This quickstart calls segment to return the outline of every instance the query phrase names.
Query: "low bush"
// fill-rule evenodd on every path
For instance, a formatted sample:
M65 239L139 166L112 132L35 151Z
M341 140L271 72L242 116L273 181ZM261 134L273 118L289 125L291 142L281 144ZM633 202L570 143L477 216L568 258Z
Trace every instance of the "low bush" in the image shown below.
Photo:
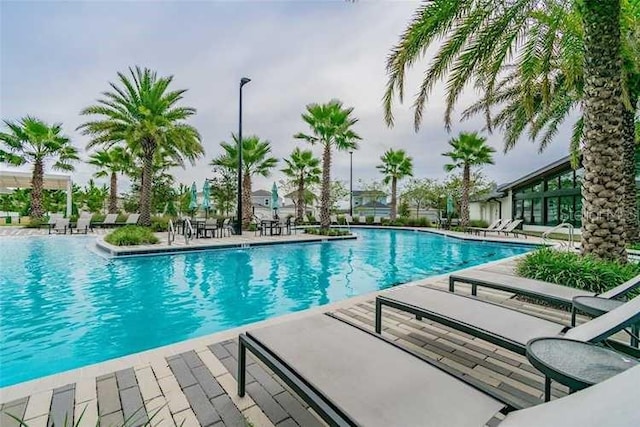
M420 227L430 227L432 226L431 222L428 218L424 217L420 217L422 218L418 218L417 223L416 225Z
M601 293L630 279L640 273L640 264L633 263L621 264L615 262L599 260L589 256L583 256L570 252L563 252L543 247L529 254L517 262L516 271L518 275L528 278L546 281L598 293Z
M366 224L373 224L374 220L374 216L366 216L365 219L366 220Z
M105 237L105 241L116 246L128 246L148 244L155 244L159 242L159 239L155 236L150 228L133 225L129 225L116 229Z
M22 225L26 228L39 228L47 224L49 220L45 219L32 218L26 223L20 225Z
M400 218L396 218L396 220L391 222L392 225L397 226L405 226L406 224L407 219L404 217L398 217Z
M348 230L334 229L312 228L306 228L305 231L306 234L322 235L329 236L342 236L349 235L351 234Z
M155 216L151 218L151 228L154 232L158 232L167 231L168 229L168 224L171 217L167 216Z
M486 228L490 225L489 224L487 221L483 220L470 220L469 222L469 226L472 227L482 228Z
M358 216L354 216L353 218L352 216L352 220L351 224L359 224L359 218Z
M381 218L380 223L380 225L386 226L391 225L391 222L389 218Z
M628 246L630 248L628 249L636 250L640 250L640 243L633 243Z

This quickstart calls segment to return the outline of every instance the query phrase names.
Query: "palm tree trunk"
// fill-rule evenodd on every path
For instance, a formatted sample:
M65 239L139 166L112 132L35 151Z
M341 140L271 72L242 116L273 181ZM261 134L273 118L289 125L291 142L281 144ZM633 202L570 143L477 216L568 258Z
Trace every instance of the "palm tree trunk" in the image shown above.
M299 178L298 185L297 204L296 208L297 212L296 213L296 218L300 223L303 219L304 213L304 179L302 176Z
M621 90L620 17L620 0L584 0L583 5L583 20L585 32L585 52L583 112L584 116L584 139L583 162L585 172L582 189L583 203L581 246L583 254L589 254L598 258L626 262L624 215L618 209L623 204L625 186L620 184L623 180L624 159L622 122L623 106Z
M117 213L117 176L116 172L112 172L110 179L110 187L109 202L108 213L112 214Z
M243 228L248 228L252 218L252 213L253 209L251 196L252 190L252 183L250 174L245 172L242 181L242 197L243 207L242 211L243 223Z
M623 129L624 135L623 139L624 159L624 206L625 234L627 242L638 242L639 236L637 200L636 177L636 153L635 130L635 121L634 112L625 108L623 115Z
M392 180L391 195L391 208L390 219L391 221L395 221L397 213L397 178L393 176Z
M330 214L329 210L330 206L330 182L331 154L331 145L325 141L324 147L323 158L322 187L321 192L320 221L320 227L327 230L330 226Z
M466 228L469 222L469 197L470 175L470 166L467 164L465 164L463 170L462 192L461 199L461 204L460 208L461 212L461 219L460 223L461 227Z
M140 204L139 209L140 213L139 224L143 226L151 226L151 196L152 186L153 164L153 151L144 153L142 176L141 177L140 200Z
M31 203L30 216L33 218L39 219L43 217L42 197L43 189L43 164L41 159L37 159L35 162L33 171L32 176L32 182Z

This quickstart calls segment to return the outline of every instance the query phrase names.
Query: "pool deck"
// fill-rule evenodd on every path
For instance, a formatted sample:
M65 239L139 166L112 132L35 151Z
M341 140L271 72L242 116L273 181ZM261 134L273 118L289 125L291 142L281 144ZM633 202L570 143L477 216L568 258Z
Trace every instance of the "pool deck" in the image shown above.
M54 420L57 426L66 417L77 422L82 413L81 426L95 426L99 418L101 425L122 425L126 419L128 425L141 425L150 418L153 426L287 426L319 426L323 424L310 409L267 369L249 356L247 395L240 399L236 393L237 334L246 330L324 312L330 312L372 330L374 320L374 297L382 291L319 307L125 357L0 389L1 411L10 413L25 421L31 427L48 426ZM435 362L449 366L463 375L472 377L487 387L524 407L542 403L543 378L523 357L467 335L427 321L418 321L411 316L392 309L385 309L383 332L385 336ZM480 289L479 297L534 315L566 324L570 322L570 313L517 300L509 293ZM513 274L515 257L474 267L489 271ZM446 289L448 285L447 276L443 274L402 286L425 286ZM3 413L0 417L0 426L18 426L17 422ZM553 384L552 395L559 398L568 392L565 387ZM460 293L469 293L468 287L460 285Z

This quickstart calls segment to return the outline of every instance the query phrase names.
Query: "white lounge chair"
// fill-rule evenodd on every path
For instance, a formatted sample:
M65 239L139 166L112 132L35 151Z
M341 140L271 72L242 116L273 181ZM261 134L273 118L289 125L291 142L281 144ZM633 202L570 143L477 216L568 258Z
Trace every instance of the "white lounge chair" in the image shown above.
M116 225L116 222L118 214L107 214L105 218L102 223L98 224L102 227L112 227Z
M74 227L76 234L82 233L87 234L91 226L90 221L91 223L91 216L87 217L82 218L84 217L79 218L77 222L75 227ZM73 234L73 229L70 228L70 234Z
M54 225L49 230L49 234L51 234L51 231L55 231L58 234L63 233L61 234L66 234L67 229L71 230L70 229L69 219L65 218L61 218L63 219L57 219Z

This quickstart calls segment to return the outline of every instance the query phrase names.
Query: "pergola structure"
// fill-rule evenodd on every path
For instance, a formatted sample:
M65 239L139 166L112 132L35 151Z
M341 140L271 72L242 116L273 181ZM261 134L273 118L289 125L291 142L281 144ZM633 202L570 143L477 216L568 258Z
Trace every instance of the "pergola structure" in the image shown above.
M32 172L20 171L0 170L0 193L10 192L18 188L32 188ZM72 213L72 181L70 175L56 174L43 174L43 189L58 190L66 190L66 216L69 217Z

